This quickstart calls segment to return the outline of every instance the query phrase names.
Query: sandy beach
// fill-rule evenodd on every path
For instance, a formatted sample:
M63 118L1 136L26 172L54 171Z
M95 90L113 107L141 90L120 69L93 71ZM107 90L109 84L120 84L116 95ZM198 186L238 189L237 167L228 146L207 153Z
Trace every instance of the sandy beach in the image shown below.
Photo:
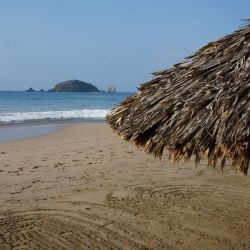
M167 161L166 155L161 161L148 156L113 133L105 123L83 123L64 127L53 134L22 140L0 143L0 249L155 249L250 249L250 177L244 177L227 167L223 174L208 168L205 163L195 168L193 162L183 162L175 165Z

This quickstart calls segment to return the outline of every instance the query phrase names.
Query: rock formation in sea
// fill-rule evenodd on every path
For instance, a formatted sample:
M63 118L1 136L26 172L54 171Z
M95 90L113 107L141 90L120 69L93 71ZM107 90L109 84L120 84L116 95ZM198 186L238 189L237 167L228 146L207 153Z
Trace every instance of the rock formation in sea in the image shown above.
M95 86L93 84L87 83L83 81L77 80L67 80L69 81L64 81L56 84L52 90L54 92L99 92L99 89Z
M35 90L34 89L30 87L30 88L25 91L27 92L35 92Z

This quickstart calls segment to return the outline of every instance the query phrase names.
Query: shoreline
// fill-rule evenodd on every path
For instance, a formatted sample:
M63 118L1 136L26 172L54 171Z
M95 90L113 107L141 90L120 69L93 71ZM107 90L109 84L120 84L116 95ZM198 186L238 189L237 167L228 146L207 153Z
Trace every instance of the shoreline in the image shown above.
M0 143L26 139L37 137L44 136L57 132L57 131L66 127L84 123L88 124L95 123L105 123L105 120L97 119L96 120L92 119L78 119L76 120L70 120L64 121L60 120L50 121L35 121L31 122L31 121L23 123L15 124L8 124L0 125Z
M0 128L5 127L13 126L17 126L36 125L41 125L46 124L44 125L51 124L63 124L61 123L69 124L73 123L72 124L84 122L90 123L95 122L93 123L100 122L105 122L105 118L77 118L73 119L46 119L28 120L20 122L1 123L0 124Z

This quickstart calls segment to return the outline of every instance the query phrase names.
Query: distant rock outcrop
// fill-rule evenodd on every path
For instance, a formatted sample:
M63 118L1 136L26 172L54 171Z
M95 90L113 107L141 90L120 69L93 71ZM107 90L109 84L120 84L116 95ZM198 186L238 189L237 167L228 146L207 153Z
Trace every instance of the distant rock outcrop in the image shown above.
M55 85L53 89L51 90L54 92L99 92L99 90L96 86L92 85L92 84L77 80L69 80L67 81L61 82Z
M110 86L112 87L109 87L107 92L110 93L116 93L116 87L114 86Z
M36 91L32 88L30 88L25 91L27 92L34 92Z

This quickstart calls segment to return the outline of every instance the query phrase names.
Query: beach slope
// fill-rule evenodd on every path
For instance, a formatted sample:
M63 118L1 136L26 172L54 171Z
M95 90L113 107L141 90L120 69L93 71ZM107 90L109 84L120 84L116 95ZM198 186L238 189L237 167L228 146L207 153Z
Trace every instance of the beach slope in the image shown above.
M16 141L0 143L0 249L250 249L250 179L234 172L228 167L223 174L213 171L202 164L196 168L192 162L174 165L167 161L166 156L160 161L152 158L112 133L111 129L106 124L98 123L87 123L68 126L50 135Z

